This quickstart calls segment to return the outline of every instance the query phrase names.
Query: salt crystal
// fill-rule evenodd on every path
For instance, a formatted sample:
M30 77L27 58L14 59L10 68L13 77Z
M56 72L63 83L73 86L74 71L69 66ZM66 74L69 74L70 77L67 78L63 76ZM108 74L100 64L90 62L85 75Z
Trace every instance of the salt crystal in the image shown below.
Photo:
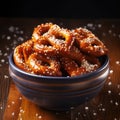
M112 32L112 30L107 31L111 34Z
M111 94L111 90L108 90L108 93Z
M9 51L10 49L11 48L7 47L6 50Z
M13 102L12 100L12 104L15 104L14 100Z
M15 27L16 32L18 29L19 31L19 27Z
M20 33L21 34L25 33L21 30Z
M1 62L4 63L6 61L3 59L1 59Z
M19 97L19 100L22 100L22 97Z
M20 119L18 120L23 120L20 116Z
M15 112L12 112L12 116L16 115L15 114Z
M20 109L20 113L24 113L25 111L22 109Z
M98 27L101 28L103 26L100 24L98 24Z
M4 56L8 56L8 53L4 53Z
M118 90L120 88L120 84L118 84L117 86Z
M109 86L113 84L112 83L111 81L109 82L108 83Z
M116 61L117 66L119 63L120 65L120 61Z
M120 39L120 34L118 36Z
M115 105L118 106L119 105L118 102L115 102Z
M20 41L24 41L24 38L22 37L18 37L18 39L16 40Z
M104 106L102 104L102 103L97 106L99 107Z
M89 27L93 27L93 24L92 23L88 23L87 26Z
M88 110L90 108L86 106L85 109L86 110Z
M110 100L110 103L113 103L113 100Z
M75 120L79 120L76 116Z
M20 113L24 112L23 111L22 107L20 110Z
M2 54L4 53L0 52L0 56L2 56Z
M6 106L9 108L10 108L10 105Z
M11 36L7 36L7 38L5 39L10 40L11 38Z
M10 78L6 75L4 75L4 78L6 79Z
M36 113L35 116L38 117L38 113Z
M105 111L105 108L102 108L102 111Z
M21 113L19 113L20 118L21 117Z
M42 117L43 116L39 115L38 118L41 119Z
M15 28L14 26L11 26L7 29L11 32L14 32Z
M93 115L96 116L98 114L94 112Z
M113 72L113 70L110 70L110 74L114 73Z

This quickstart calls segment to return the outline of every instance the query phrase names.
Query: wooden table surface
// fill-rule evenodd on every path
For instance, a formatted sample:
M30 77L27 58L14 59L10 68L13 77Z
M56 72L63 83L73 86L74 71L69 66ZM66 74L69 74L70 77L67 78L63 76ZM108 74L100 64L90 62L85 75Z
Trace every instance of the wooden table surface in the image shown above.
M90 20L84 19L65 19L43 18L0 18L0 120L56 120L120 120L120 19L88 19ZM42 109L38 106L32 103L22 96L16 88L10 76L9 77L8 67L9 63L8 62L8 57L10 53L14 50L15 46L30 38L32 34L33 30L33 28L37 25L46 22L52 22L58 24L63 27L70 28L70 29L78 27L85 27L92 31L95 34L105 43L109 50L109 53L108 53L110 61L110 73L107 79L103 88L97 96L90 101L73 109L64 112L50 111Z

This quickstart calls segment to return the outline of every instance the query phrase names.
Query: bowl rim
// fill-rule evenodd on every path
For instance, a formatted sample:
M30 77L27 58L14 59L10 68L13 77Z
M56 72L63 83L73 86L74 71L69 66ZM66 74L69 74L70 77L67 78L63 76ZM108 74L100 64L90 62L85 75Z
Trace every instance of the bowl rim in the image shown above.
M49 79L53 79L53 80L57 79L61 79L66 80L67 78L67 81L69 77L69 80L72 79L79 79L88 78L93 75L96 75L96 73L99 73L105 69L109 64L109 59L108 55L101 56L105 58L106 58L102 66L100 67L96 70L92 72L81 75L75 76L70 77L71 76L59 76L61 77L53 76L46 76L33 74L26 72L17 67L14 62L13 57L13 52L11 53L10 54L8 58L9 60L9 66L10 66L15 70L20 73L28 76L38 78Z

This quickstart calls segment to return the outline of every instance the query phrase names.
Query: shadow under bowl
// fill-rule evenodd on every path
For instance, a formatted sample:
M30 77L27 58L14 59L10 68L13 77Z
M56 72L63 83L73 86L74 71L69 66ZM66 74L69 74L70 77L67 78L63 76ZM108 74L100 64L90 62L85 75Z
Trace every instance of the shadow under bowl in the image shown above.
M12 79L20 93L24 96L29 100L43 108L50 110L54 110L59 111L68 110L72 107L77 107L77 106L86 102L90 100L94 97L100 92L103 87L107 77L109 73L109 59L107 55L100 57L100 61L102 65L101 67L96 70L96 71L79 76L71 77L59 77L43 76L32 74L26 72L18 68L15 64L13 58L13 53L11 53L9 57L9 73L12 78Z

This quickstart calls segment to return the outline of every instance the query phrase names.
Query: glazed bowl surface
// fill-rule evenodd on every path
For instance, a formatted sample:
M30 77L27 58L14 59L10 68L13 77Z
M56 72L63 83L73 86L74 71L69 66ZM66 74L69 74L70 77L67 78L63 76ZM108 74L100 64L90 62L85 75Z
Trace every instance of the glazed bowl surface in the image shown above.
M109 73L109 58L107 55L100 57L100 61L102 65L101 67L96 70L96 71L79 76L71 77L59 77L43 76L32 74L26 72L18 68L15 64L13 58L13 53L11 53L9 57L9 73L12 79L20 93L29 100L34 103L38 105L42 108L44 108L50 110L55 110L59 111L64 110L68 110L72 107L76 107L90 100L96 96L102 89Z

